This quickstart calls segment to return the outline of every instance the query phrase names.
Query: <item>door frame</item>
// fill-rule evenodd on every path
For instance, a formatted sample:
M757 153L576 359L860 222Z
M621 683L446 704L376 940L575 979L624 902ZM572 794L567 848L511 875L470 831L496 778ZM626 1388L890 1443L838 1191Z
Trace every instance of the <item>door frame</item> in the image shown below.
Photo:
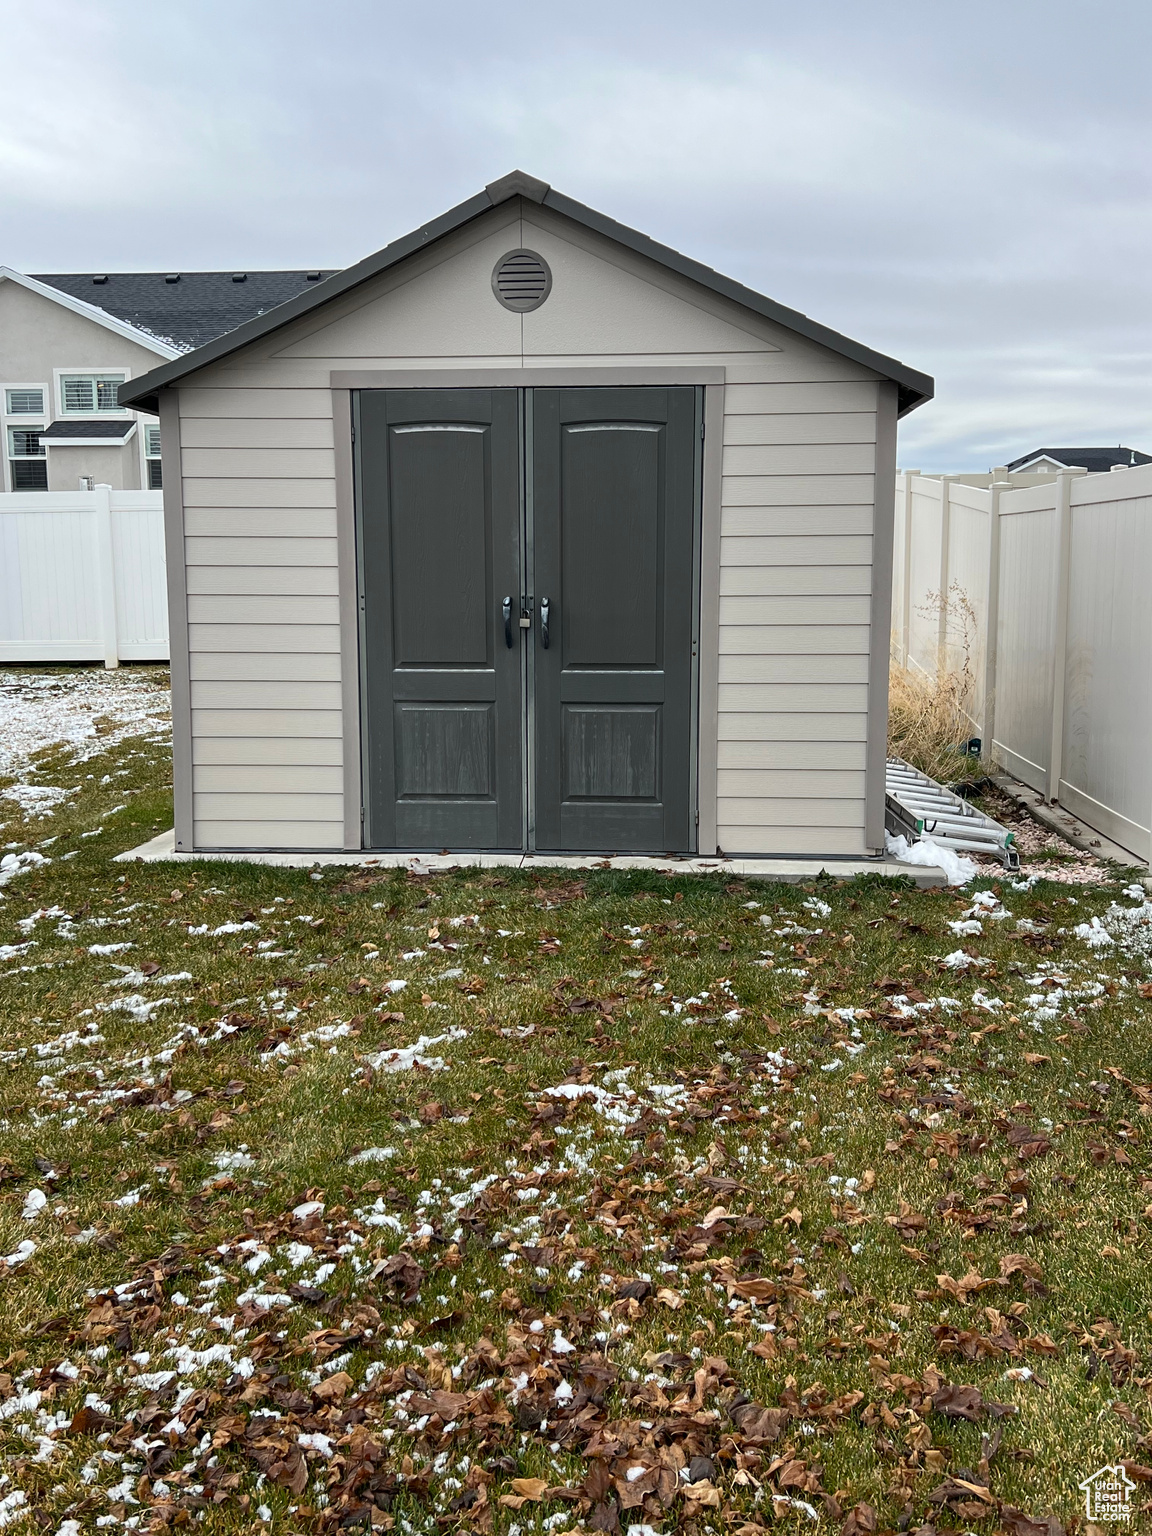
M663 386L699 386L703 387L702 461L697 482L699 512L695 548L698 637L695 694L695 726L689 746L693 762L697 853L709 857L717 844L717 797L720 543L725 370L722 366L650 367L580 367L333 370L330 374L334 435L340 639L345 852L363 850L362 676L359 543L355 459L352 425L352 391L377 389L556 388Z

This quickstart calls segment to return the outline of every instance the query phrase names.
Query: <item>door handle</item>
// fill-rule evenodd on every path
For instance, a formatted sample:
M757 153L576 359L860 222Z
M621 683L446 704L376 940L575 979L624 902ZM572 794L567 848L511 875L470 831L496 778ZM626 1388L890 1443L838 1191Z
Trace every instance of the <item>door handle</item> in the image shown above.
M502 614L504 626L504 632L506 647L510 649L513 645L512 622L512 596L505 596L502 601Z
M541 642L544 649L548 649L550 641L549 627L550 611L550 600L545 596L540 603L540 626Z

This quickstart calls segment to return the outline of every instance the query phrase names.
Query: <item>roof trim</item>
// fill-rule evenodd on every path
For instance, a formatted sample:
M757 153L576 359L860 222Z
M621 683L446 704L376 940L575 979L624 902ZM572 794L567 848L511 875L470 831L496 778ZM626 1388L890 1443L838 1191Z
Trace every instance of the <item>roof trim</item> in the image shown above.
M154 412L158 410L157 392L201 368L231 354L391 268L415 253L514 197L522 197L553 210L579 224L748 309L897 383L900 416L933 397L934 379L834 331L568 197L522 171L513 171L447 212L311 289L198 349L130 381L131 392L124 395L124 404Z
M0 265L0 281L9 280L105 328L166 359L175 360L184 355L176 348L95 306L8 267Z

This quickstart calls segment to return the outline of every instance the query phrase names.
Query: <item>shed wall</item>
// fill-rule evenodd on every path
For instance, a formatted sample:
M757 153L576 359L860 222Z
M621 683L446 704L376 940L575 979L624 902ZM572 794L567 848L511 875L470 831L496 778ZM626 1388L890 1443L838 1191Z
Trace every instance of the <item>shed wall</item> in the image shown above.
M344 838L341 641L332 371L374 369L719 366L725 369L723 441L706 441L705 455L722 454L717 715L700 724L718 743L716 839L728 852L850 854L865 852L865 771L871 649L888 647L890 614L871 612L878 380L864 368L812 344L539 207L505 205L389 274L195 376L179 390L192 734L192 835L195 847L341 848ZM554 270L554 288L544 307L523 317L502 309L491 296L490 273L500 255L517 244L540 251Z

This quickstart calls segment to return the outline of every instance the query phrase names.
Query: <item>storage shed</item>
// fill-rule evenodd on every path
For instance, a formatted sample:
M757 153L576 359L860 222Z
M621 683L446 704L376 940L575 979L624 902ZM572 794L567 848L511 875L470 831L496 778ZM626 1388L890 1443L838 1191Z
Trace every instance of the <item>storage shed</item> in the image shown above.
M932 379L850 340L516 172L361 263L126 387L125 403L161 416L172 644L177 850L446 850L854 856L882 850L896 418L932 396Z

